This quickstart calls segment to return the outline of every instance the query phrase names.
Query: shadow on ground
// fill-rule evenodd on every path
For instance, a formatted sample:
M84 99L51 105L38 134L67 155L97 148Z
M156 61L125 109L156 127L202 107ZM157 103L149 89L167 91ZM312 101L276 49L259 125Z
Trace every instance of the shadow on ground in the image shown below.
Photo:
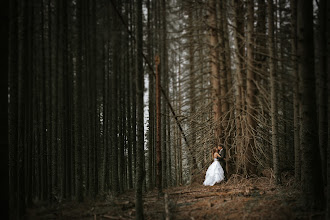
M272 219L276 220L287 219L325 219L323 212L308 212L302 205L299 200L300 194L294 185L293 177L288 177L284 178L283 184L279 186L275 185L272 178L264 177L251 178L247 179L237 175L234 175L226 182L221 183L211 187L205 187L198 181L188 186L174 187L164 190L166 196L158 197L158 190L152 190L144 194L144 205L145 219L155 220L158 219L191 219ZM93 220L100 219L135 219L134 191L130 191L117 197L108 198L102 201L85 201L84 203L66 202L49 207L37 206L27 211L27 219L89 219Z

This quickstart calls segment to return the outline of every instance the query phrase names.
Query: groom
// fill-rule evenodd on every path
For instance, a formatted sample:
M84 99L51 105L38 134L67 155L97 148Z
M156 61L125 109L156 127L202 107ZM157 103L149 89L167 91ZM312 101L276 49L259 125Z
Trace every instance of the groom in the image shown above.
M225 179L226 182L227 180L226 164L226 153L224 148L220 145L218 145L218 154L221 156L216 158L219 160L219 161L224 171Z

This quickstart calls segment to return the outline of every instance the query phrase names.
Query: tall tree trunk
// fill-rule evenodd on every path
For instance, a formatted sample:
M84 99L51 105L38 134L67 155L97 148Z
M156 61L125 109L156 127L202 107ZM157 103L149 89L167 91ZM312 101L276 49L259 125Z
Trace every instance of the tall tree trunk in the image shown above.
M118 79L118 106L117 104L118 112L118 135L119 139L118 146L118 164L119 186L119 190L121 194L124 190L124 169L125 165L124 160L124 116L124 100L123 102L124 96L124 92L123 77L122 77L124 69L124 63L123 65L124 60L120 57L118 66L118 72L116 72ZM123 51L125 48L124 49L124 44L122 42L122 34L120 34L118 40L116 44L120 44L115 52L116 54L118 49L118 51ZM122 29L121 25L118 25L118 32L122 33ZM121 8L121 3L118 3L118 7ZM121 56L120 52L119 53L119 57L120 55Z
M329 55L330 47L330 27L329 29L330 23L330 5L328 1L324 1L327 2L326 6L327 12L325 16L326 21L326 44L327 52L325 60L326 60L326 70L325 68L327 78L328 104L328 131L328 138L327 157L327 192L326 196L327 200L327 207L326 205L327 213L327 219L329 219L330 217L330 192L329 188L330 184L330 110L329 112L330 104L330 75L329 77L330 71L330 53Z
M137 134L138 132L137 141L137 154L136 187L136 201L135 205L136 213L136 219L140 220L144 219L143 209L142 190L143 181L145 174L144 167L143 163L144 163L143 157L144 153L144 126L143 99L144 81L143 58L143 39L142 6L142 0L138 0L136 3L137 13L136 27L137 27L136 31L137 39L136 67L137 77Z
M45 70L46 70L45 74L47 75L46 80L46 92L45 90L46 101L45 106L46 104L46 142L47 144L46 155L47 184L47 197L50 201L52 198L52 179L53 175L52 170L52 92L52 75L53 71L52 66L52 37L52 11L51 13L52 7L52 0L46 1L47 5L45 5L46 10L45 11L45 27L46 25L45 32L45 59L46 59L45 63L46 65Z
M26 119L24 127L25 131L25 166L24 164L25 169L24 174L25 172L25 182L26 204L28 208L32 203L32 187L33 175L32 174L34 170L34 159L33 150L35 145L33 137L33 116L32 112L33 112L32 106L33 102L33 96L32 92L34 85L34 78L35 74L33 70L34 53L33 48L33 41L34 43L33 34L36 28L33 26L34 18L34 5L30 3L26 5L28 8L27 21L28 26L33 28L28 28L27 35L26 43L27 43L26 49L24 52L24 57L27 56L22 60L26 60L26 65L23 64L26 70L25 74L27 74L27 78L24 83L26 84L24 91L24 98L27 103L26 106L25 115Z
M227 117L229 124L234 118L234 113L229 111L234 105L234 95L235 95L232 82L233 78L232 67L231 69L232 63L230 45L229 39L230 39L228 27L228 23L227 2L225 1L221 1L222 6L221 9L221 13L220 11L223 23L223 31L224 51L226 71L225 73L226 77L227 95L228 96L226 99L228 106L228 113L229 113ZM228 162L231 157L230 153L231 153L230 149L231 149L233 142L234 135L230 132L233 129L232 124L228 127L229 131L228 134L226 135L226 139L224 148L226 153L227 153L226 158L227 160L226 165L227 175L229 176L225 177L228 179L230 175L230 173L228 174L228 172L233 170L232 163Z
M230 69L230 66L227 66L226 47L226 35L225 37L226 22L227 18L225 17L224 6L224 1L220 1L218 4L219 8L219 16L220 22L218 22L218 26L219 34L218 33L219 40L220 52L219 56L220 62L220 68L219 72L220 78L220 90L221 108L222 122L220 126L224 128L222 128L221 140L219 144L224 148L226 152L228 152L229 146L226 145L229 143L228 137L230 137L229 132L231 129L229 120L230 116L229 111L229 104L230 96L228 92L229 87L231 84L231 79L229 75L227 75L231 72L227 70ZM224 168L226 176L228 169L228 163L226 163L226 167L222 167Z
M218 143L220 141L219 140L221 132L221 127L219 123L221 113L219 95L220 97L220 91L219 72L219 68L218 64L219 56L217 46L218 48L218 38L216 28L216 4L215 0L210 0L208 1L209 7L209 21L208 19L209 27L209 36L210 46L211 74L212 96L213 108L213 112L214 122L216 123L215 132L215 138Z
M183 161L182 152L182 138L180 137L178 141L178 159L179 163L178 174L179 172L178 179L179 184L180 186L183 182L183 172L182 159ZM178 91L179 96L178 99L178 106L179 110L178 112L180 116L181 114L182 105L181 86L181 57L179 52L179 62L178 85L179 86Z
M62 109L63 125L63 152L62 150L63 156L63 197L68 198L71 196L70 191L70 177L71 179L70 171L70 150L69 152L70 146L70 135L68 135L70 132L69 127L70 129L70 117L69 110L70 106L69 95L70 80L69 82L69 72L68 65L69 67L68 42L68 5L66 1L64 1L61 9L63 25L63 36L62 40L63 40L62 44L63 48L62 47L63 57L63 73L62 71L63 87L62 97L63 103Z
M55 5L53 6L54 2L51 0L49 2L49 15L48 19L49 27L49 43L50 49L49 53L50 67L49 65L50 71L50 88L49 94L51 98L50 105L50 153L50 160L51 190L51 201L53 202L55 199L54 195L57 181L56 174L56 148L57 150L56 141L56 121L55 117L56 113L56 90L55 86L56 82L56 57L55 59L57 43L57 38L54 37L54 33L57 32L56 17L57 10Z
M297 11L296 4L297 6L296 0L292 0L290 1L291 13L291 36L292 38L291 43L292 61L291 59L294 79L293 87L294 87L293 101L294 115L293 114L294 120L294 142L295 162L295 179L298 183L299 182L301 178L301 163L300 140L300 123L299 108L300 110L299 103L299 79L297 61L297 57L296 59L297 53Z
M132 81L134 81L131 76L131 72L135 70L134 69L130 63L133 58L131 55L130 50L130 46L131 42L129 34L127 34L126 51L127 55L127 59L128 69L126 75L127 73L127 82L126 86L127 92L127 100L126 98L127 104L126 103L127 111L127 130L128 134L127 139L127 165L128 189L131 189L133 186L133 179L132 158L132 136L133 132L132 119L132 112L131 105L132 97L134 93L135 92L131 90L130 86L132 85ZM132 12L130 10L130 5L126 5L126 20L129 21L129 16L130 16Z
M59 36L57 40L56 61L57 70L56 81L56 89L57 87L56 100L57 104L56 109L56 121L57 125L56 134L58 147L57 151L56 160L58 167L56 171L57 180L58 196L64 196L63 192L64 192L63 178L64 170L64 161L63 152L64 148L63 135L64 134L63 129L63 98L62 100L63 94L63 73L64 71L63 60L65 56L64 52L63 39L64 38L63 29L64 24L63 19L65 10L63 8L63 3L65 2L60 1L56 1L57 11L57 16L56 20Z
M18 35L18 4L17 0L12 0L14 1L10 1L10 18L11 22L9 28L9 55L8 59L9 63L8 75L9 83L9 101L8 106L9 144L9 210L9 219L19 219L21 214L18 209L18 203L19 199L18 190L17 179L18 175L17 171L18 151L18 89Z
M161 30L160 35L161 33L160 39L161 63L160 67L162 78L161 76L161 81L162 87L164 90L166 96L167 94L166 92L168 71L167 64L167 58L166 37L167 37L166 30L166 2L167 1L163 0L160 2L159 8L160 12L159 17L160 15L160 24ZM162 126L161 130L162 134L161 144L162 152L162 187L165 188L167 187L167 147L168 149L167 142L167 115L168 109L165 97L163 96L162 95L161 110L162 114L161 115L162 121L161 126Z
M273 166L276 184L280 184L281 181L279 169L279 154L278 137L278 133L277 108L276 85L275 61L274 44L274 21L273 17L274 13L273 8L273 0L268 0L268 34L269 60L270 83L271 91L271 109L272 139L273 161Z
M81 202L83 199L83 183L82 156L83 144L82 135L83 137L82 130L83 130L82 125L82 118L83 114L82 109L82 96L83 66L82 53L83 41L82 36L83 38L83 7L82 2L77 4L77 13L78 25L77 27L79 35L78 34L77 51L77 58L76 89L75 112L75 153L74 151L75 157L75 185L76 183L75 193L77 200Z
M154 144L154 140L153 142L154 136L154 78L152 74L152 71L149 71L148 77L149 87L149 121L148 126L149 124L148 141L148 175L149 183L148 187L149 189L153 188L153 178L154 180L153 171L154 167L153 166ZM147 3L148 16L147 25L148 48L148 56L151 61L153 57L152 51L151 26L151 16L152 11L151 9L150 0L148 0Z
M173 126L172 128L173 142L173 154L174 162L173 160L174 166L174 171L173 184L174 186L178 186L178 130L177 126ZM178 97L177 86L177 77L173 71L172 78L172 97ZM173 104L176 112L178 112L178 100L173 100ZM176 66L178 62L176 60Z
M129 105L128 106L128 115L127 113L128 123L129 134L128 141L128 187L131 188L133 187L133 181L134 177L133 176L135 172L133 170L134 161L133 148L134 143L133 138L135 138L133 135L136 130L134 126L133 119L134 115L133 114L133 105L136 99L134 97L133 83L135 80L133 77L133 72L135 72L135 68L132 64L133 60L134 60L132 50L132 37L131 39L128 35L127 47L128 61L129 65L128 78L128 86L127 84L129 97L128 101ZM127 7L128 7L127 12L127 17L132 17L132 13L133 13L131 9L132 7L130 3ZM127 18L127 19L131 24L131 20Z
M9 141L9 132L8 107L8 95L10 91L9 86L9 52L10 34L9 30L11 14L10 9L11 2L7 1L3 3L1 9L2 26L3 40L1 46L0 45L1 50L5 55L6 59L2 59L1 62L2 70L3 72L0 83L1 96L0 96L3 101L2 107L0 111L0 119L2 122L0 126L1 130L8 131L2 133L2 137L0 143L2 147L0 151L0 160L2 163L0 170L1 176L6 176L3 186L0 191L2 197L0 201L4 210L3 215L9 217L9 180L8 182L9 172L9 157L10 147L8 143ZM37 127L35 124L36 120L33 120L33 127L35 131ZM33 109L33 113L36 113L35 109ZM36 98L33 98L34 102L36 101ZM37 134L33 131L33 135ZM33 146L37 147L37 144L33 145ZM35 95L35 89L33 93Z
M157 123L156 130L156 167L157 165L156 172L156 185L158 189L158 194L162 194L162 166L161 147L161 112L160 105L161 107L160 88L160 75L159 66L160 60L159 56L155 56L156 72L156 120L156 125Z
M254 158L253 153L253 149L251 149L255 147L254 135L256 126L256 122L254 118L255 116L255 102L256 104L255 97L256 90L255 79L254 66L253 47L254 19L254 0L248 0L247 5L247 44L246 48L247 52L247 79L246 84L247 88L247 97L246 101L247 105L247 123L249 134L247 134L248 138L248 142L246 146L246 168L248 174L256 174L256 167Z
M107 41L103 38L102 37L101 44L101 45L105 45L102 49L102 62L104 62L104 66L102 72L102 78L103 82L102 89L99 93L102 93L102 101L100 101L99 106L99 121L101 121L101 116L103 120L103 124L101 127L102 131L100 131L100 136L102 133L102 138L101 143L102 147L99 150L99 160L101 160L101 166L99 170L100 192L101 196L106 190L106 181L107 183L106 177L109 172L107 168L108 164L110 163L108 160L108 147L109 149L108 138L109 138L107 134L108 130L108 110L107 112L108 105L107 103L109 99L108 96L108 92L109 90L107 86L108 86L108 66L105 62L107 56L106 55L107 47L106 49Z
M330 53L329 55L330 47L330 12L330 5L328 1L324 1L326 2L326 6L323 7L325 7L327 12L325 16L325 18L327 22L325 23L326 31L325 29L326 35L326 41L324 46L327 48L327 52L325 60L326 60L326 70L325 68L327 79L327 106L328 110L327 111L328 128L327 147L327 192L326 196L327 200L327 207L326 205L327 213L327 219L329 219L330 217L330 192L329 188L330 184L330 137L330 110L329 112L330 104L330 76L329 78L330 70Z
M235 110L236 135L235 136L236 142L236 146L238 154L236 157L236 172L242 171L244 162L244 156L243 145L244 141L242 137L243 133L243 117L245 113L244 101L243 72L243 65L244 47L242 39L244 35L244 6L241 1L235 0L234 3L234 21L236 28L234 31L234 39L236 60L235 85L236 85Z
M190 120L189 124L190 128L190 143L193 147L196 143L196 128L194 115L196 111L195 108L196 97L195 86L196 85L195 78L195 66L194 61L195 63L194 56L195 49L194 47L195 43L194 36L193 15L192 10L191 8L187 8L188 14L189 30L189 39L188 37L189 45L189 77L189 114ZM191 172L197 168L197 167L193 165L197 165L196 159L195 159L197 155L191 158L192 160L193 158L192 166L189 167L193 170ZM197 150L193 150L193 153L196 154Z
M31 146L30 131L29 125L30 123L30 116L31 84L31 80L33 72L31 66L32 53L31 44L32 39L31 32L31 28L29 28L31 24L31 12L33 9L32 3L28 1L24 1L22 5L23 14L22 19L23 20L22 27L22 36L20 56L19 75L18 82L19 80L18 95L18 161L17 159L18 167L18 211L19 215L24 214L26 206L28 206L31 199L29 194L30 176L31 175L30 171L31 167L30 160L32 159L30 153Z
M118 89L119 91L118 84L118 77L120 73L119 70L120 54L116 51L120 51L120 28L117 23L120 22L115 10L118 10L113 7L112 26L114 27L113 31L114 31L111 41L111 46L109 49L109 53L112 54L112 70L110 71L111 75L110 81L111 83L111 112L112 116L111 125L112 130L111 133L111 142L112 163L111 161L112 167L112 179L111 177L112 185L112 189L115 195L118 195L120 191L119 182L119 174L118 170L119 170L118 164L119 160L118 158L119 140L118 136L119 132L119 107L118 102L119 104Z
M301 126L302 126L301 140L302 162L301 178L303 194L303 201L307 208L322 208L324 200L323 187L319 187L323 185L320 156L320 152L318 143L316 105L314 63L314 45L310 42L313 42L313 6L311 1L297 1L297 16L298 20L297 25L298 35L298 67L299 75L301 80L302 104Z
M318 80L319 84L317 90L318 88L318 101L319 99L318 108L318 122L319 142L320 152L322 164L322 173L324 184L327 185L327 177L326 179L327 171L327 144L328 146L327 140L328 126L327 111L329 111L329 106L327 106L327 72L326 68L327 60L326 61L327 56L326 45L327 41L326 34L326 22L327 24L326 16L327 12L326 9L328 2L323 0L320 0L319 15L319 20L320 28L317 41L319 45L317 49L318 53L317 55L319 59L318 68L319 71L318 76Z
M136 131L137 131L136 127L137 119L137 111L136 113L137 106L137 102L136 94L131 95L132 115L132 124L135 129L131 129L133 130L132 139L132 146L133 168L133 175L134 181L133 180L134 185L136 182L135 177L136 179L136 158L137 154L136 150L137 146L137 138L136 140L137 135ZM132 64L131 66L135 68L134 71L131 72L132 76L131 77L132 81L131 90L132 92L136 91L136 59L133 58L136 56L136 52L132 49L135 48L135 44L133 40L130 42L132 43L131 50ZM134 4L133 1L130 5L132 14L131 15L131 25L130 29L133 30L133 24L136 24L136 22L133 8Z
M226 132L228 132L224 129L229 127L227 127L228 119L228 115L227 113L229 109L228 98L227 99L228 93L227 95L228 90L227 79L227 70L226 61L225 50L224 29L224 20L225 20L223 12L223 1L222 1L218 3L218 13L220 22L217 22L218 26L217 28L218 30L219 48L220 46L219 57L219 65L220 87L220 92L221 108L221 112L222 120L223 121L220 126L222 127L222 132L220 135L220 142L221 144L225 143ZM227 146L222 146L225 147Z

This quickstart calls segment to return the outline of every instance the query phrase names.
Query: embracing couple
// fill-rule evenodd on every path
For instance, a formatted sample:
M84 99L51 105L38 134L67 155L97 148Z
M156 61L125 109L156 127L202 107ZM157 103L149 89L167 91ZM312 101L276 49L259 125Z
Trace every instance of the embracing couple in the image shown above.
M207 170L205 180L203 184L203 185L208 186L212 186L216 183L220 183L221 181L226 180L226 173L225 168L226 170L225 154L225 150L221 145L212 149L212 156L214 160L214 161L209 167Z

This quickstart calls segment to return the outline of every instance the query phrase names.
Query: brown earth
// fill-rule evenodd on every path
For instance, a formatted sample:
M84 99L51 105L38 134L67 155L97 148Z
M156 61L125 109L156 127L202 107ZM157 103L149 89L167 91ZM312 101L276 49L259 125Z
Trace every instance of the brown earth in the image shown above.
M144 194L144 212L146 220L166 219L167 216L170 219L277 219L325 219L323 212L309 212L302 205L299 199L300 195L295 186L292 178L286 178L281 186L276 186L271 178L263 177L259 177L246 179L240 176L232 176L227 182L223 182L211 187L206 187L199 183L195 183L189 186L174 187L164 190L165 196L158 197L157 190L150 191ZM100 201L85 201L84 203L66 202L48 207L44 207L40 205L28 210L27 219L74 219L93 220L100 219L104 220L109 219L135 219L134 191L130 191L117 197L111 197L109 194L106 200Z

